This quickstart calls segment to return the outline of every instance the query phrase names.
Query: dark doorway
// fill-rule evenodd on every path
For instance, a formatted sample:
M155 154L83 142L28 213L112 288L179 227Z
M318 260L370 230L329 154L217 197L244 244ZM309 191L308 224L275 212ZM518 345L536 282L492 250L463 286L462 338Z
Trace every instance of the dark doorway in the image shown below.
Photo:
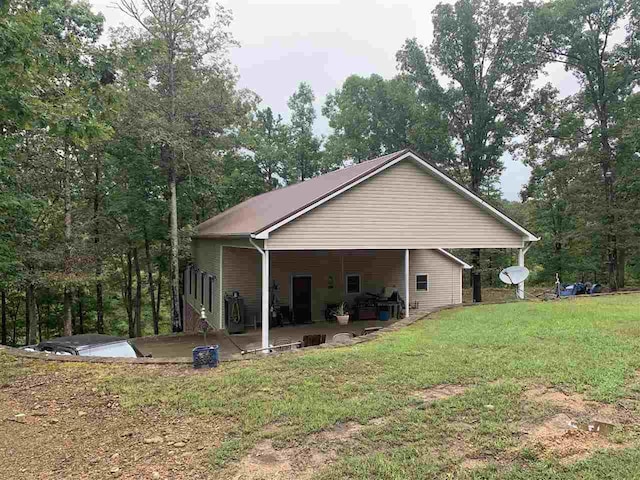
M292 306L295 323L312 323L311 288L311 276L296 276L292 278Z

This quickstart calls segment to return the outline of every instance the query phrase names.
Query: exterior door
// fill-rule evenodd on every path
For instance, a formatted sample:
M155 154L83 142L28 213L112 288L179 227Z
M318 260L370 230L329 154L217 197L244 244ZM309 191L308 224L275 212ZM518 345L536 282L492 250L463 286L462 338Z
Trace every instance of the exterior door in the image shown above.
M292 278L292 309L294 317L294 321L297 323L311 323L312 319L311 290L311 276L297 276Z

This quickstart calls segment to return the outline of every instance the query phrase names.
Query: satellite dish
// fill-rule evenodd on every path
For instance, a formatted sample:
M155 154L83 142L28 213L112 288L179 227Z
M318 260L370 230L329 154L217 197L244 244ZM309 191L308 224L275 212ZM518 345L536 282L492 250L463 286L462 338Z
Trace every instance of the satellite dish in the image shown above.
M504 283L510 285L516 285L522 282L524 282L529 275L529 271L526 267L516 266L512 266L502 270L499 275L500 280Z

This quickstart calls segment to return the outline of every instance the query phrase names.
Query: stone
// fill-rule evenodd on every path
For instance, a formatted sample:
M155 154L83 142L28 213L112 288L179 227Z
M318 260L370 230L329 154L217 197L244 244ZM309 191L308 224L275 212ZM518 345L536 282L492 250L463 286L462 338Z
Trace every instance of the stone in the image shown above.
M115 453L110 457L112 461L115 461L119 459L120 455L120 454L116 452L117 453Z
M14 415L14 419L16 422L23 423L26 421L26 414L22 413L21 413Z
M152 474L152 479L160 479L161 477L160 473L156 471L155 470Z
M59 419L55 418L51 418L49 421L54 424L55 424L59 423Z
M158 444L163 442L163 438L160 436L155 436L153 437L145 438L144 441L145 444Z
M174 443L173 446L177 448L181 448L185 446L187 444L184 442L179 441L179 442Z
M115 474L116 474L120 472L120 468L118 467L113 467L110 469L110 473Z
M78 414L79 417L83 417L87 415L87 412L83 411L79 411Z

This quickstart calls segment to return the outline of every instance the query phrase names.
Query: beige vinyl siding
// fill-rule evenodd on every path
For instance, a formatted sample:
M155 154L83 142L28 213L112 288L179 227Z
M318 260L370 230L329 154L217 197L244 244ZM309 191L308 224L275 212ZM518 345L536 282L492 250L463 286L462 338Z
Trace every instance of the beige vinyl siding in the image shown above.
M411 159L406 159L330 200L271 233L266 243L270 250L326 249L444 248L518 248L522 246L523 237L477 205L432 176Z
M223 247L225 250L232 248L257 254L256 250L247 239L213 239L193 238L191 247L193 264L201 270L216 276L215 291L212 306L212 313L208 309L208 289L205 284L205 296L204 303L200 297L200 287L201 277L198 278L198 296L196 300L194 289L189 295L188 283L185 287L185 301L199 312L203 303L205 307L205 313L209 322L223 329L224 302L223 297L225 291L224 282L224 275L219 274L222 263ZM260 272L258 272L258 278L252 277L255 281L260 282ZM256 241L257 245L262 246L262 241Z
M462 269L461 265L447 258L436 250L410 250L410 273L409 277L410 283L410 302L419 302L420 309L432 308L452 304L462 303ZM428 274L428 291L416 290L416 278L417 274Z
M192 239L192 253L193 265L198 267L200 271L213 275L216 279L212 304L212 312L209 312L208 305L209 290L207 284L205 284L205 298L201 299L201 286L202 276L199 274L197 285L198 289L196 298L194 286L189 292L189 282L193 283L193 271L186 270L191 274L191 278L185 278L185 301L197 312L201 312L201 306L205 305L205 314L209 322L213 325L219 325L219 313L220 309L219 296L219 285L220 245L217 241L205 239Z
M222 278L222 284L223 294L231 295L233 291L238 291L245 303L247 318L247 323L254 324L253 320L261 321L261 303L262 273L261 269L262 261L262 256L255 248L241 248L224 246L222 267L223 271Z

